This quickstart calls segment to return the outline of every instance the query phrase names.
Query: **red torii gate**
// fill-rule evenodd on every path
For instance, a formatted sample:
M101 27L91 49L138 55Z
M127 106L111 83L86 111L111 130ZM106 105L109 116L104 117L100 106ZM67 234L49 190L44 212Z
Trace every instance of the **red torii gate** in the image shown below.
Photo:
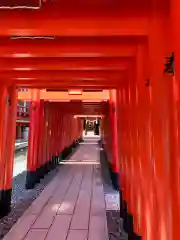
M119 156L120 187L129 212L134 218L134 231L139 235L148 240L159 239L180 239L179 223L180 219L179 174L179 97L177 91L180 85L178 80L180 75L179 33L176 28L179 23L179 0L165 1L136 1L137 7L130 1L126 1L128 6L124 3L120 5L114 1L102 8L103 3L99 0L96 4L92 5L86 12L82 6L77 13L72 3L67 8L60 10L60 6L47 1L39 11L29 11L23 10L10 12L6 11L0 12L0 21L4 23L0 30L1 42L4 37L25 36L60 36L70 40L69 48L62 44L61 55L56 54L57 46L53 47L50 40L47 46L49 50L41 48L41 41L32 38L33 44L27 47L26 40L8 40L7 47L3 46L0 50L1 61L5 60L0 74L3 85L1 89L1 112L0 127L2 131L0 145L1 158L0 165L4 166L5 160L3 156L4 146L3 140L7 138L9 131L5 126L4 111L10 112L5 102L7 91L11 97L11 110L15 108L15 90L12 85L42 88L51 87L75 87L116 88L118 96L112 101L116 103L116 115L112 115L111 121L118 130L118 136L113 135L113 141L118 144ZM12 58L20 62L25 59L29 61L27 68L38 61L43 61L46 66L46 58L73 58L78 61L82 56L88 59L90 67L95 58L99 67L98 61L102 58L109 58L109 62L116 57L121 58L128 57L131 64L127 65L126 73L124 76L121 63L119 70L120 74L110 73L104 69L103 74L98 71L87 71L85 75L78 73L58 74L56 83L51 82L52 75L43 73L44 69L40 69L38 73L21 73L9 69L8 60ZM169 56L172 50L175 54L175 77L165 75L163 72L165 56ZM3 194L11 189L10 175L6 184L1 184ZM87 38L90 42L94 39L94 47L86 51L86 44L82 42ZM110 38L123 38L122 42L113 45ZM110 135L107 128L108 117L104 121L106 136ZM13 152L12 143L7 145L6 151ZM91 76L90 83L85 83L82 78ZM14 115L8 114L8 120L13 122ZM12 158L8 156L8 165L12 165ZM128 47L124 48L124 42L128 40ZM26 45L19 48L15 47L21 43ZM19 82L12 78L23 77ZM94 15L89 15L96 6ZM52 65L48 64L49 70L54 69ZM71 80L74 76L78 78L75 82ZM25 78L29 77L35 77L32 81ZM105 38L107 45L102 48ZM168 29L172 29L172 39ZM76 37L78 47L73 42ZM5 182L4 174L0 182ZM100 76L105 78L102 84ZM52 19L50 8L54 13ZM9 141L13 141L10 136ZM70 80L65 79L69 76ZM100 65L103 66L103 60ZM66 67L65 63L62 68ZM107 13L111 10L111 14ZM52 54L50 49L52 46Z

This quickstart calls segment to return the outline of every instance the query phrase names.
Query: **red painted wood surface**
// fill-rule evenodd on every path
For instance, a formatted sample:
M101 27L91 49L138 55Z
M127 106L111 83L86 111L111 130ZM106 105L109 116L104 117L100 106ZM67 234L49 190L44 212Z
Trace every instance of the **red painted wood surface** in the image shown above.
M9 88L3 87L1 89L1 119L0 124L1 128L0 133L1 131L0 144L0 153L1 151L0 160L1 168L0 189L3 190L10 190L12 187L12 175L13 171L14 155L14 143L15 139L16 123L17 100L17 89L13 87Z
M1 103L0 114L0 169L2 169L2 173L0 179L0 189L3 190L4 188L4 176L5 170L4 172L5 161L4 157L5 151L5 140L7 136L7 126L8 116L7 97L7 88L5 87L1 87L0 89L1 95L0 93L1 98L0 99Z
M12 180L13 170L14 160L14 156L15 144L14 146L16 131L16 127L17 107L17 90L15 87L12 87L8 88L8 96L9 100L7 113L8 115L8 119L6 123L7 130L6 134L7 134L5 139L4 140L5 144L4 159L5 163L4 168L4 187L3 189L7 190L12 189L12 185L13 179Z
M46 102L42 103L37 99L31 100L38 103L38 111L31 114L31 122L28 169L35 169L50 160L52 156L59 153L80 136L82 129L82 122L73 116L77 114L104 114L101 128L105 142L105 146L110 162L118 156L121 189L128 206L128 211L134 216L134 231L145 240L173 240L180 239L179 221L180 217L179 164L180 147L179 140L180 121L179 116L179 92L180 62L179 45L180 35L178 30L179 22L179 0L172 0L158 1L153 0L145 1L96 1L60 1L53 2L47 0L39 11L20 10L16 11L0 10L0 20L3 24L0 30L0 82L6 86L2 89L0 112L0 166L2 167L4 163L3 155L5 150L3 140L7 133L5 122L8 122L6 113L5 96L6 87L10 85L30 88L43 89L47 88L54 89L117 89L117 116L113 112L113 104L110 115L108 103L93 103L89 104L73 102ZM175 54L175 77L163 73L165 59L173 50ZM14 36L42 36L42 39L14 39ZM117 122L117 135L115 129L114 122ZM4 181L1 176L0 186L3 187L2 181ZM114 150L118 144L118 154ZM37 144L40 150L37 155Z
M32 91L32 100L30 108L30 126L29 130L28 149L27 168L28 171L35 171L38 166L38 144L38 140L40 136L40 131L39 120L40 114L39 116L40 108L40 91L36 89L35 89L33 90Z

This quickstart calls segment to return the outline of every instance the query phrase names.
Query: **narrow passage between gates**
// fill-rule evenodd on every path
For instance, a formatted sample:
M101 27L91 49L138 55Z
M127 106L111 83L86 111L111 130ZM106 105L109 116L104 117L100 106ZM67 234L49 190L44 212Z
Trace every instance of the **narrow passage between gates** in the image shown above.
M62 161L59 167L57 175L54 178L27 210L4 238L4 240L74 240L108 240L108 235L106 217L105 202L100 170L100 165L99 156L100 156L98 143L99 137L91 137L89 136L84 138L84 140L68 160Z

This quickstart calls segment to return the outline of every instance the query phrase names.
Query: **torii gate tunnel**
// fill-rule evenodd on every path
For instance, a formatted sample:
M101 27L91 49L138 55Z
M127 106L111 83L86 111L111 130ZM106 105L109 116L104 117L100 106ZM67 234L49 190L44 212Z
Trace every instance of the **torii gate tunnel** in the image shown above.
M101 128L101 135L104 149L111 167L116 187L121 192L121 215L128 222L136 236L145 240L180 240L180 167L180 98L179 94L180 86L180 0L121 0L89 0L85 1L59 0L55 1L47 0L2 0L0 4L0 159L0 215L4 216L9 212L10 208L12 184L12 174L18 88L28 88L29 92L24 94L24 99L30 95L31 105L29 145L27 177L26 188L32 188L52 165L57 165L62 153L66 154L80 140L83 127L83 119L74 117L74 115L102 115ZM42 89L50 90L52 98L54 91L75 90L79 89L94 92L98 90L109 90L110 97L104 101L100 96L90 102L57 99L41 98Z

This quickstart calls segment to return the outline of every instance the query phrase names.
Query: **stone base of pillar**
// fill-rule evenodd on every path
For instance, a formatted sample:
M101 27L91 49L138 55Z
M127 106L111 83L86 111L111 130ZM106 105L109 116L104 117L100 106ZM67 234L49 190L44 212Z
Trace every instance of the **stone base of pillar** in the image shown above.
M72 146L72 148L76 148L79 143L78 141L73 141Z
M9 190L0 190L0 218L4 217L4 216L8 215L11 210L11 201L12 189L7 189Z
M121 201L120 212L120 216L123 220L123 229L124 229L127 234L128 232L128 239L131 240L142 240L142 237L138 235L134 232L133 226L134 220L133 221L133 216L132 214L128 212L127 204L125 200L123 200L122 190L121 192L120 190Z
M38 170L34 170L36 171L28 171L26 177L26 183L25 185L26 189L33 189L36 184L37 183L39 179L38 178Z
M109 162L109 170L112 183L114 189L118 191L119 191L119 187L120 189L119 184L119 175L116 171L115 173L112 166Z
M73 151L73 148L75 148L74 141L69 147L65 147L63 151L62 152L62 158L63 160L67 158ZM76 145L77 147L77 144Z
M68 154L68 148L66 146L62 152L62 158L63 160L67 158Z
M79 137L78 141L79 143L84 141L83 138L84 137Z

